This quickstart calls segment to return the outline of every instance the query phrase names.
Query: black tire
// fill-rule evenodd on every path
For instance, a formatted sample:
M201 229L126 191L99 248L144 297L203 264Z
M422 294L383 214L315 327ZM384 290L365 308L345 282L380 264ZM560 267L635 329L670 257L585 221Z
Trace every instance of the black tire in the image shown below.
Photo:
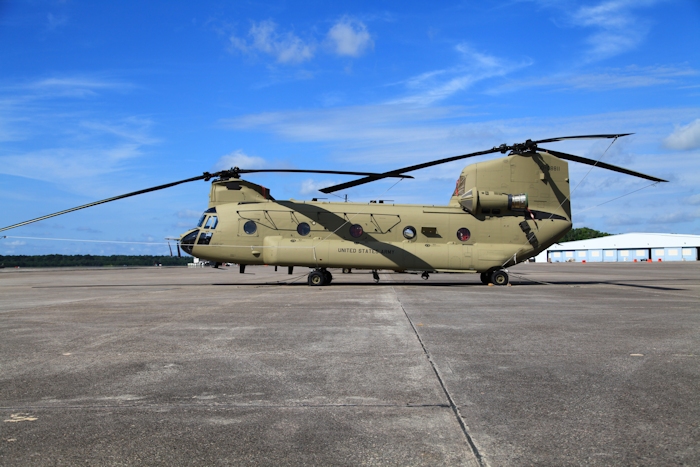
M325 270L322 271L324 278L324 285L330 285L332 281L333 277L331 273L329 271Z
M481 273L480 274L480 279L483 284L488 284L490 281L490 274L486 273L488 272L483 272Z
M507 272L503 270L497 270L492 273L491 279L493 284L499 286L504 286L508 284L509 280L509 278Z
M322 286L326 283L324 275L321 271L312 271L308 276L308 285L311 286Z

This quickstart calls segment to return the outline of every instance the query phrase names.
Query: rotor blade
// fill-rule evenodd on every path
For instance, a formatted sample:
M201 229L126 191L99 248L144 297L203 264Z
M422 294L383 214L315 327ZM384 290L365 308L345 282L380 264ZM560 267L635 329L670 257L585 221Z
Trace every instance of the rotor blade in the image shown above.
M388 177L394 177L403 173L421 169L449 162L476 156L489 154L503 150L499 147L495 147L488 150L471 153L437 160L429 162L406 167L379 174L371 175L363 178L321 189L320 191L327 194L344 189L364 184Z
M366 176L384 176L384 174L367 172L340 171L322 170L287 169L238 169L238 173L307 173L332 174ZM393 175L386 175L387 177L404 178L414 178L413 176L398 174Z
M533 141L534 144L554 142L566 140L577 139L610 139L617 138L630 135L634 133L628 133L626 134L610 134L588 135L570 136L553 138Z
M569 154L551 150L542 148L539 148L539 151L544 151L562 159L568 160L594 166L603 168L617 172L657 182L668 182L665 180L644 174L620 167L586 158L579 156Z
M58 212L33 219L9 226L0 229L0 232L29 224L53 217L90 207L129 197L163 189L178 185L184 183L211 178L218 175L216 174L203 173L203 175L170 183L149 188L121 195L94 202Z

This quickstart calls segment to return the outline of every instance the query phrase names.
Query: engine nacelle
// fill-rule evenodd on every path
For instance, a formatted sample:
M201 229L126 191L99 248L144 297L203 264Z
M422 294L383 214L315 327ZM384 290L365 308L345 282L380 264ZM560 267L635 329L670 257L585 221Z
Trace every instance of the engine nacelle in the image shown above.
M528 207L528 198L527 194L513 194L497 193L493 191L478 190L475 186L459 197L459 202L461 206L471 214L500 214L506 211L525 211Z

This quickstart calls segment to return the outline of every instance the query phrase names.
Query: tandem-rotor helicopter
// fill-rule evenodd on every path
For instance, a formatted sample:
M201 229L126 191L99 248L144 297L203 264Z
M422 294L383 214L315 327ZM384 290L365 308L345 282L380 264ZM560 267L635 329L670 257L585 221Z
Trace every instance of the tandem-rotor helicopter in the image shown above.
M246 265L287 266L290 274L295 266L312 268L307 278L310 286L330 285L332 281L331 268L372 270L376 281L380 269L421 274L426 280L431 273L480 273L481 282L507 286L509 278L506 268L531 258L555 243L572 228L568 166L567 160L595 166L657 182L665 180L594 160L539 147L540 144L576 139L615 139L628 133L560 137L494 147L486 150L437 160L381 173L279 169L247 169L233 168L153 187L80 206L3 228L7 230L73 211L198 180L212 181L208 206L196 226L179 237L177 246L191 255L217 263L238 263L242 274ZM361 178L319 190L324 193L330 193L386 178L414 178L406 173L448 162L494 153L508 154L500 158L470 165L463 169L448 204L443 206L395 204L373 201L369 203L275 200L266 187L242 179L241 174L268 172L311 173L353 175Z

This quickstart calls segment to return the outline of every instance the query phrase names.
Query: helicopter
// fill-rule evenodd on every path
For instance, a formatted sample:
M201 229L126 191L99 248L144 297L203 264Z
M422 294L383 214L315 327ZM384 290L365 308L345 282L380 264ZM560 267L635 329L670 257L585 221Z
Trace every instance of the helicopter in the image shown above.
M509 145L503 144L486 150L445 158L381 173L290 169L243 169L236 167L124 194L51 214L0 229L4 231L77 210L198 180L211 181L208 206L195 226L177 238L178 250L218 265L235 262L243 274L247 265L287 266L290 275L295 267L310 267L307 281L310 286L330 285L333 279L330 268L371 270L375 280L379 282L378 269L419 274L426 280L432 273L479 273L482 283L503 286L509 283L508 267L529 259L555 243L572 228L568 161L578 162L657 182L665 180L595 160L544 148L538 145L572 139L616 139L632 133L557 137ZM282 200L275 200L267 188L243 179L242 174L273 172L351 175L362 178L321 189L326 194L387 178L414 178L406 173L445 163L495 153L508 154L499 158L468 165L462 171L447 205L392 204L380 200L367 203Z

